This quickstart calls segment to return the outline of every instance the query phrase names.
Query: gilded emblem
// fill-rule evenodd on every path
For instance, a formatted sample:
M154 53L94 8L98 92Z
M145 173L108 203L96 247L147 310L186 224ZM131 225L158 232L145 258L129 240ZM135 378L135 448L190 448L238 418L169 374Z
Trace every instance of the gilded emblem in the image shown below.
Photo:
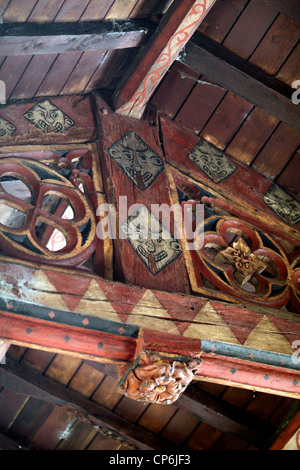
M122 230L136 253L152 274L156 274L164 269L180 255L181 251L180 245L167 228L162 225L161 222L144 206L142 206L122 224Z
M230 176L235 172L237 168L235 164L222 152L217 148L203 139L201 139L195 146L187 157L203 172L215 183L219 183Z
M16 131L16 127L8 121L2 117L0 115L0 137L4 137L6 135L11 135Z
M24 114L24 117L39 129L46 133L52 133L50 132L60 133L64 132L70 129L75 123L72 119L68 116L55 105L47 100L43 101L35 105Z
M270 189L264 196L264 202L280 217L288 224L291 225L297 224L300 220L300 203L289 195L288 193L278 186L279 185L274 184Z
M120 168L137 187L142 190L147 189L155 180L164 168L163 160L134 132L130 132L124 136L113 144L108 150L110 156Z

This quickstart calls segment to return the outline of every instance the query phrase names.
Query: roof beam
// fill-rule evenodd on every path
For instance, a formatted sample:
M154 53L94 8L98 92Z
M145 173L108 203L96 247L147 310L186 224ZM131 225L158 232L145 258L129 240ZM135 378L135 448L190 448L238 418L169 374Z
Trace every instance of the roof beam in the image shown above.
M215 1L216 0L175 0L167 11L157 29L144 47L140 49L139 53L116 91L114 99L114 106L117 113L140 119L143 114L145 107L164 75L172 64L200 24Z
M190 42L186 45L185 53L179 60L184 64L195 71L200 73L212 80L217 84L242 97L295 129L300 130L300 108L292 102L291 98L294 90L278 80L270 76L263 71L225 48L197 31Z
M260 446L266 443L268 439L272 436L275 430L271 425L257 418L244 410L225 402L222 400L212 396L208 393L199 389L194 385L190 385L185 392L176 402L176 406L197 417L203 422L205 422L222 432L234 435L256 446Z
M127 20L125 21L116 21L65 23L40 24L36 23L5 23L0 26L0 52L1 56L33 55L38 54L51 54L68 52L110 50L136 47L141 45L153 27L152 22L141 20Z
M0 434L0 450L10 450L14 451L18 450L27 450L29 449L25 446L21 445L17 442L11 438L1 433Z
M241 409L200 389L195 384L189 386L181 397L176 402L176 407L196 416L202 421L222 432L235 435L254 445L260 446L266 443L275 430L271 425L261 420ZM119 378L118 377L116 366L112 364L108 364L87 360L86 363L97 370L115 379Z
M51 379L42 375L41 373L24 364L7 357L6 365L0 366L0 384L16 393L28 395L54 405L64 406L82 415L83 418L87 418L93 425L102 427L116 433L142 450L158 450L162 448L165 450L171 450L175 448L173 444L130 422L97 403L87 399L78 393Z

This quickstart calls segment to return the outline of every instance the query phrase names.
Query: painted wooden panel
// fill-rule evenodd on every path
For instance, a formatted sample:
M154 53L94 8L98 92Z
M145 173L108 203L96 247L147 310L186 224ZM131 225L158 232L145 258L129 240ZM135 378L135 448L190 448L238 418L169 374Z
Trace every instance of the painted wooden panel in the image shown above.
M178 292L187 292L187 278L181 250L178 242L174 237L174 222L170 221L170 227L164 227L159 223L159 231L164 234L161 249L155 240L150 240L143 246L134 240L134 227L139 204L142 208L141 216L146 220L152 205L166 204L170 208L170 201L167 181L163 158L159 144L156 126L149 125L145 122L138 123L116 115L109 110L104 102L98 96L97 101L102 136L100 145L103 164L103 176L108 202L116 205L120 230L117 241L115 243L116 275L124 278L125 282L136 285L140 285L158 289L163 284L167 290ZM153 221L161 220L162 216L159 212ZM122 206L121 196L126 198ZM130 213L132 205L136 205Z
M93 140L96 136L94 116L92 110L90 98L76 97L59 97L57 98L46 99L40 98L39 100L23 103L9 105L2 109L0 114L3 130L1 131L0 142L3 145L36 143L40 143L42 138L44 145L51 142L62 143L75 141L80 142Z
M181 128L181 127L172 121L166 118L162 118L161 120L166 160L168 164L177 169L177 171L196 181L208 184L211 190L217 190L219 194L225 191L230 202L232 211L236 198L243 203L243 207L247 207L252 213L253 217L252 221L257 220L265 221L268 216L268 223L271 223L273 228L281 228L284 232L287 228L280 223L284 220L274 210L274 204L273 208L264 201L264 197L272 186L271 182L253 170L247 168L223 152L226 157L222 157L225 165L222 172L214 174L210 172L208 167L197 165L188 156L201 140L198 136ZM299 221L295 220L290 233L298 239L297 229L299 226ZM197 189L192 198L194 199L198 193ZM211 147L209 142L208 146L212 151L214 146Z

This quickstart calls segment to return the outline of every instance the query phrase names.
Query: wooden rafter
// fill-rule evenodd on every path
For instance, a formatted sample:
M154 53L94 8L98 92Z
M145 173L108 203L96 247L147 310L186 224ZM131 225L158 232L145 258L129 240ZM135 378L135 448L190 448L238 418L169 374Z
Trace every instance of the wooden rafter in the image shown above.
M141 48L137 57L115 93L114 105L117 112L124 115L136 118L141 118L147 103L163 77L202 21L213 4L216 0L186 0L183 2L180 0L175 0L164 16L156 31L147 43L145 47Z
M53 405L63 406L75 412L84 419L88 419L92 425L108 430L120 436L134 445L143 450L147 450L160 449L162 445L165 450L174 450L174 446L169 442L134 424L109 410L103 406L84 397L78 393L44 376L30 367L8 358L6 365L0 366L0 384L5 387L17 393L27 395L44 401Z
M92 51L110 50L136 47L140 46L153 26L150 22L142 20L122 20L118 21L91 22L73 23L53 23L49 24L27 23L8 23L0 25L0 48L2 56L8 56L63 53L65 52Z
M268 424L235 406L230 404L219 398L213 396L209 393L199 388L195 384L188 387L184 394L177 400L176 405L179 408L197 417L197 418L222 432L238 436L246 441L255 445L261 445L265 443L274 432L273 427ZM94 368L104 374L117 379L118 377L116 369L113 365L90 361L86 361L88 365Z
M194 71L202 74L210 79L222 87L238 95L294 128L300 130L300 107L294 104L291 99L293 90L289 87L275 78L270 76L260 69L225 48L221 45L206 37L202 33L196 32L192 40L186 46L185 53L179 60Z

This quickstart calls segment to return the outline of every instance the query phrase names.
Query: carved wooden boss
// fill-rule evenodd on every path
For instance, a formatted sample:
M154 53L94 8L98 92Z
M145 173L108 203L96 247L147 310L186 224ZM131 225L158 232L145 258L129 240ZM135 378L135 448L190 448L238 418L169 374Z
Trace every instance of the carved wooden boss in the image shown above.
M198 379L300 398L299 344L300 340L300 203L271 182L241 165L211 144L163 117L153 124L126 116L127 103L138 116L144 105L144 89L134 88L135 80L127 82L132 90L118 94L119 112L114 113L99 95L84 98L63 97L10 105L0 109L0 339L8 342L117 364L120 377L118 390L131 398L156 403L174 403L192 380ZM166 70L156 62L145 78ZM189 223L193 226L192 232L178 231ZM192 244L201 237L202 244ZM202 218L197 217L200 206Z

